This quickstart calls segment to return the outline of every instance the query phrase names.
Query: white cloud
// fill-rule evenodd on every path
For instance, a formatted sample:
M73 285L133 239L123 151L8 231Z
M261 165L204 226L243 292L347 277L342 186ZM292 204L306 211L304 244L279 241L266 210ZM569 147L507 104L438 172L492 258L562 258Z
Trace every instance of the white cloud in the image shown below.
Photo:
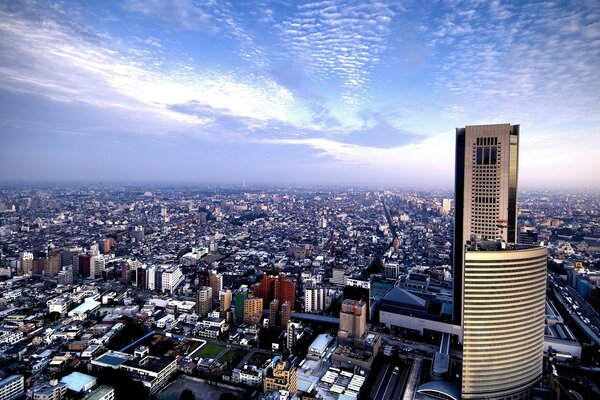
M142 52L134 56L126 55L117 48L110 48L74 35L54 22L39 23L18 18L2 11L0 19L0 77L6 87L15 90L38 93L60 101L88 103L103 108L118 108L147 113L179 121L200 124L210 122L173 112L166 105L196 101L237 115L261 119L285 119L289 108L294 102L293 94L273 81L262 77L236 75L219 71L197 71L192 68L181 67L165 71L158 70L153 64L154 60Z

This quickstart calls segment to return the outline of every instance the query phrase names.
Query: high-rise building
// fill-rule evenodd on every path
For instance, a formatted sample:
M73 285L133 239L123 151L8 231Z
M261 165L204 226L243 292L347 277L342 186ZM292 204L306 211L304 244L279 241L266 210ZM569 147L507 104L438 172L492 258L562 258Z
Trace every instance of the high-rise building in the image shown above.
M456 129L455 194L454 266L454 296L453 323L461 326L463 261L464 245L472 239L483 240L503 240L510 243L516 243L517 227L517 197L519 125L499 124L493 125L468 126Z
M454 261L454 290L453 323L462 327L463 359L462 382L462 399L527 399L531 388L541 376L543 361L544 320L547 255L546 249L517 245L517 195L519 126L507 124L471 126L457 129L456 144Z
M220 311L223 312L229 311L231 307L232 299L232 294L231 290L227 289L225 290L221 290L219 293L219 299Z
M57 275L61 268L61 249L55 248L49 251L48 259L44 271L44 276L53 277Z
M284 328L286 328L291 319L292 305L287 301L281 305L281 312L279 324L279 327Z
M219 294L220 292L223 288L223 275L221 274L214 273L210 275L210 286L212 289L213 300L219 300Z
M34 256L32 252L23 252L22 256L21 257L21 269L23 274L27 275L31 275L32 273L33 264Z
M547 248L485 242L468 246L464 254L463 340L462 399L529 399L529 390L542 375L545 310Z
M363 301L358 301L349 299L343 300L340 316L340 322L338 336L341 339L360 338L366 333L367 313L367 304Z
M279 321L279 309L280 305L279 300L275 299L270 303L269 308L269 325L272 326L277 326Z
M92 258L92 254L88 252L89 253L83 253L78 256L78 270L80 277L84 278L89 278L90 274L93 270L94 266L94 262Z
M244 318L244 302L248 297L248 293L247 286L243 286L235 292L234 301L235 310L234 315L236 322L241 322Z
M262 318L263 303L263 299L259 297L248 297L244 302L243 321L248 324L255 325L259 324Z
M305 304L304 311L308 313L316 313L324 311L324 305L325 289L320 287L317 288L306 288L304 292L305 296Z
M285 276L285 274L282 274L276 277L267 275L263 275L261 282L254 286L254 293L257 297L261 297L266 304L270 304L271 301L275 299L281 304L287 301L293 307L295 304L295 294L296 286L295 282Z
M196 310L197 314L204 317L212 310L212 288L207 286L203 286L197 291L196 298Z

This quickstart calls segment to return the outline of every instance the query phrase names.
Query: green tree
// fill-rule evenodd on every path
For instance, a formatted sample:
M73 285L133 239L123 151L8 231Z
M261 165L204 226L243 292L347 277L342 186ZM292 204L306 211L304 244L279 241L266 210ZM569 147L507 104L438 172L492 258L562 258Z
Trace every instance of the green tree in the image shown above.
M195 400L195 394L189 389L184 389L181 393L179 400Z

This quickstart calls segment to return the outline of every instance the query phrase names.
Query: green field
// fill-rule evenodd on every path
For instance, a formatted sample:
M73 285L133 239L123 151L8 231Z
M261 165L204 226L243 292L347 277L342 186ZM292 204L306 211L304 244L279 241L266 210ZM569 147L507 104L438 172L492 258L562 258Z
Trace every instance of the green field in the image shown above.
M207 358L212 359L210 358L214 358L226 347L216 344L208 343L201 347L200 349L193 353L193 357Z
M248 363L249 364L257 366L262 366L267 360L272 358L274 356L273 355L260 352L256 351L258 352L253 353L251 357L249 358Z
M219 362L229 363L232 368L242 361L243 358L247 355L247 351L242 349L232 348L218 359Z

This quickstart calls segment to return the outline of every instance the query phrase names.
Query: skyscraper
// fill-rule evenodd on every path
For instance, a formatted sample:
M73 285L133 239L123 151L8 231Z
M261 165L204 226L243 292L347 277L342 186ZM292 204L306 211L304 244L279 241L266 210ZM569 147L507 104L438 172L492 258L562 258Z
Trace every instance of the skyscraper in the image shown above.
M495 240L499 239L515 244L517 231L517 188L519 125L498 124L494 125L469 126L456 129L455 200L454 257L454 300L453 321L457 326L462 324L462 302L463 252L465 243L474 238L481 240Z
M466 248L464 262L462 399L529 399L529 390L541 376L543 364L543 352L546 284L547 248L508 244L504 249L500 243L483 243Z
M462 382L462 399L528 399L530 387L541 377L543 361L544 318L547 256L547 249L517 245L517 195L519 126L507 124L494 125L470 126L457 129L456 148L454 260L454 300L453 319L455 324L462 326L463 359Z

